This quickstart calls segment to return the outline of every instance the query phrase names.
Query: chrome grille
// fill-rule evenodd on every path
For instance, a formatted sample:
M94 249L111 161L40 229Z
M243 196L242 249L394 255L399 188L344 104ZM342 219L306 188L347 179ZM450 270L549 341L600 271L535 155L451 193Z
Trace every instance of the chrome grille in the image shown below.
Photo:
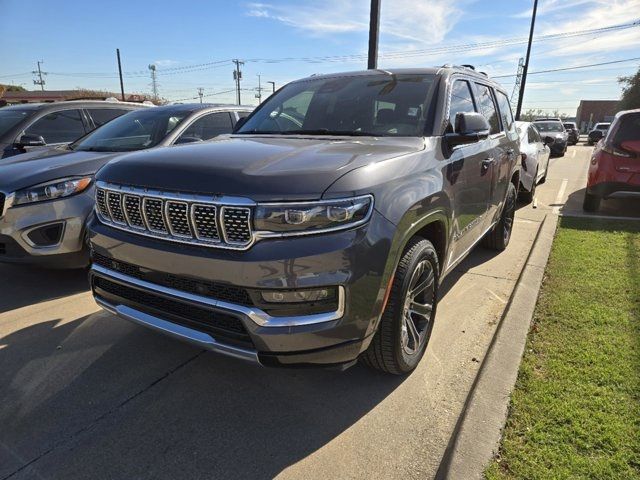
M101 221L112 226L144 235L171 241L216 247L242 250L250 247L254 240L251 224L251 208L243 205L253 205L251 201L244 199L227 199L217 200L195 195L183 195L160 192L149 192L138 188L124 187L98 182L96 190L96 211Z

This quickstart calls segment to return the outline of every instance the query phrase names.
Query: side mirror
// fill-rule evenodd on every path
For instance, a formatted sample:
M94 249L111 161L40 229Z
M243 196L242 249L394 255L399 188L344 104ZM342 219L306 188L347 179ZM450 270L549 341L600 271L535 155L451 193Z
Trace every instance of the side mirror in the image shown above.
M204 141L201 138L188 136L184 136L179 138L174 142L175 145L182 144L200 142Z
M43 137L39 135L33 134L24 133L24 134L20 136L16 142L16 145L20 147L33 147L46 146L46 143Z
M236 133L246 122L248 117L242 117L237 121L233 130L233 133Z
M445 137L450 147L454 147L460 145L475 143L488 137L490 132L490 125L486 118L481 114L474 112L458 112L455 119L454 133L445 134Z
M553 137L549 136L545 136L544 139L544 143L547 147L555 142L555 140Z

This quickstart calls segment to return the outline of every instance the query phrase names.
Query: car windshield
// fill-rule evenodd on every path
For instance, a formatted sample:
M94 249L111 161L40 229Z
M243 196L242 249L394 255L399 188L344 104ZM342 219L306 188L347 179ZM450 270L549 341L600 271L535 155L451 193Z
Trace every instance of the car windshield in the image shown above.
M598 123L600 124L596 124L595 129L600 130L606 130L610 127L610 123Z
M161 142L190 112L171 109L160 108L152 109L137 110L118 117L71 145L70 148L77 151L89 151L118 152L140 150L152 147Z
M423 136L428 115L427 107L435 76L430 74L377 74L347 77L318 78L292 83L283 88L262 105L236 133L245 134L298 134L366 136Z
M553 121L539 121L535 123L536 128L541 132L562 132L564 129L563 125L559 122Z
M33 114L34 110L22 109L7 108L5 109L0 109L0 136L5 134L23 120L27 118Z
M572 129L576 128L575 124L568 123L564 123L566 124L563 124L566 130L567 129Z

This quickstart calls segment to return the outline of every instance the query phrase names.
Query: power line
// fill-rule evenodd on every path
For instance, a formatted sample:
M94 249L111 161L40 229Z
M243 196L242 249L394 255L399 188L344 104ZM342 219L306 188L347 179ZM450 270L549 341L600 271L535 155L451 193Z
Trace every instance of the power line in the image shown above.
M640 60L640 57L636 57L632 58L613 61L596 63L592 64L582 65L572 67L568 67L553 69L543 70L527 73L530 75L536 74L540 74L564 71L580 69L598 66L614 64ZM507 78L514 77L517 75L501 75L497 76L493 76L492 78Z

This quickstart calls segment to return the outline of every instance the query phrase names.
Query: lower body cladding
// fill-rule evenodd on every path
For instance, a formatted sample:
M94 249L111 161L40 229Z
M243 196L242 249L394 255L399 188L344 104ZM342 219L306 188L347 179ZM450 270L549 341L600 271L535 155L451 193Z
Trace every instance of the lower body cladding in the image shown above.
M0 262L30 264L56 268L81 268L88 264L88 252L84 241L86 220L92 209L93 204L92 193L85 193L58 200L9 207L0 219Z
M97 303L107 310L123 318L209 350L268 366L342 366L352 364L369 345L381 314L387 285L391 275L387 263L395 226L375 212L369 223L356 229L328 234L259 241L246 251L234 251L172 243L110 228L94 220L90 223L89 234L93 252L93 260L90 275L92 290ZM322 292L324 300L313 299L278 305L272 299L301 295L305 292Z

